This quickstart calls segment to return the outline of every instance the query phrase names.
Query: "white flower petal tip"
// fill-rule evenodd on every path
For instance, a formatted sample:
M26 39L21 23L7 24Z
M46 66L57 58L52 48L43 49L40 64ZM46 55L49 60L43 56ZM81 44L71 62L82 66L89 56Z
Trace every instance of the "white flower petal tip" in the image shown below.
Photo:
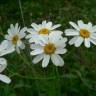
M64 64L64 62L62 58L58 55L57 54L53 54L51 57L53 64L57 66L63 66Z
M69 22L70 26L71 24L73 28L74 27L76 30L80 30L79 29L78 25L73 22Z
M47 67L50 59L50 56L48 55L44 55L44 58L42 62L42 67L45 68Z
M39 54L41 55L37 55L33 60L32 63L35 64L39 62L43 59L43 54Z
M78 38L75 42L75 47L79 47L83 42L85 40L81 37L78 37Z
M86 48L90 48L90 40L89 39L85 39L84 45L85 43Z
M5 75L0 74L0 81L5 82L3 83L10 84L11 83L11 79Z
M43 53L43 50L39 49L37 49L35 50L31 52L30 51L30 55L35 55Z
M49 65L44 64L42 64L42 68L45 68Z

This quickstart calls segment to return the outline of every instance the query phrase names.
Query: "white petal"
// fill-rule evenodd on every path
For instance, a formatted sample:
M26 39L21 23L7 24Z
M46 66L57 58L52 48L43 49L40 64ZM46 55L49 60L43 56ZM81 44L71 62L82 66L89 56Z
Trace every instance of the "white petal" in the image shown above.
M0 56L1 56L14 52L15 50L14 46L7 48L3 50L2 51L1 53L0 51Z
M22 41L20 40L18 40L17 45L18 46L20 47L22 43Z
M19 34L20 38L24 38L26 34L25 33L27 29L27 27L25 27L21 29Z
M37 23L32 23L31 25L37 32L39 29L39 25L35 24Z
M90 36L91 37L89 38L96 39L96 33L92 33Z
M44 58L42 62L42 66L43 68L47 67L48 63L49 63L50 57L49 55L44 55Z
M53 30L61 26L61 24L57 24L55 25L50 29Z
M79 31L80 30L78 26L76 26L78 25L73 22L69 22L69 24L73 26L75 29Z
M9 33L7 34L11 36L12 34L10 28L6 31Z
M47 27L45 26L47 22L46 21L45 19L43 22L42 20L42 28Z
M31 55L37 55L43 53L43 49L37 49L35 50L30 52Z
M58 35L63 35L63 32L58 30L52 30L50 34L53 33L57 34Z
M20 29L20 26L19 28L18 23L16 23L14 29L14 33L19 33Z
M84 39L85 38L80 37L79 36L75 42L75 47L78 47L83 43Z
M9 84L11 81L12 80L8 77L4 75L0 74L0 80L4 82L5 83Z
M10 35L5 35L5 39L10 40L11 40L11 39Z
M21 49L25 49L25 45L20 39L17 43L17 46L21 48Z
M2 58L0 58L0 73L7 67L7 63L6 59Z
M81 20L78 20L78 24L80 28L83 28L84 24L85 23Z
M85 39L84 43L87 48L91 47L90 46L90 39L89 38L85 38Z
M15 28L13 24L10 25L11 33L15 33Z
M8 43L8 47L6 48L11 48L12 46L16 46L12 43L11 39L10 41L8 41L7 45Z
M27 32L29 32L31 34L37 34L37 31L32 28L27 28Z
M67 38L63 38L55 42L55 44L56 48L64 48L66 46Z
M19 55L20 54L20 50L18 46L16 44L16 51Z
M32 49L41 49L43 47L41 45L37 44L31 44L30 47Z
M49 41L54 43L61 39L62 38L62 34L57 32L55 33L56 32L51 32L49 35Z
M38 44L42 44L40 45L44 44L47 44L49 40L47 39L49 39L47 35L45 36L40 35L38 38L39 39Z
M43 59L43 54L40 54L38 55L34 58L32 62L35 64L39 62Z
M16 23L15 26L15 30L19 29L18 28L18 23Z
M22 41L22 43L20 47L21 49L25 49L25 45Z
M56 52L54 53L59 54L65 54L67 51L67 49L61 49L60 48L56 49Z
M21 33L25 33L27 31L27 27L25 27L21 29L20 32Z
M9 47L10 42L8 41L9 42L6 41L2 43L0 47L1 47L2 50L0 50L0 56L1 56L11 53L15 50L13 46L11 46ZM5 44L5 45L4 46L4 44Z
M65 35L68 36L70 36L79 35L79 31L77 31L73 29L66 29L65 31Z
M52 54L51 57L53 64L57 66L63 66L64 65L64 61L63 60L60 56L56 54Z
M90 39L90 43L91 41L95 46L96 44L96 39Z
M43 41L41 40L40 39L39 35L36 36L35 34L34 37L29 40L29 43L34 42L36 44L38 44Z
M45 27L49 29L52 27L52 22L48 22Z
M79 37L77 36L74 37L69 41L69 45L73 45L77 39Z
M94 32L96 32L96 25L94 26L93 26L91 31Z
M7 31L9 36L12 36L11 30L9 28Z
M0 49L1 53L3 49L4 50L6 47L7 49L8 43L7 42L9 41L5 40L1 42L0 47Z
M88 24L88 29L92 28L92 23L90 21Z

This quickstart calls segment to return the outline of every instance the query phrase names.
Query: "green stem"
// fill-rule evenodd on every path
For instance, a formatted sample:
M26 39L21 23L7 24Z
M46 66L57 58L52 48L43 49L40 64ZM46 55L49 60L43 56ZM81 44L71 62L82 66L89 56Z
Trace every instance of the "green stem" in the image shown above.
M31 66L29 60L25 59L27 58L23 52L21 56L20 54L20 58L29 66ZM35 80L35 84L37 88L39 96L40 96L39 86L37 85L39 85L37 79L33 79ZM38 78L36 77L37 75L37 74L34 68L33 69L33 65L31 68L32 70L33 76L34 78ZM22 58L22 56L23 56L23 57Z
M61 86L60 81L60 75L58 69L58 67L56 67L56 75L57 77L56 84L57 82L56 86L57 84L58 94L57 92L58 96L61 96L61 91L60 93L61 89L61 88L60 84Z

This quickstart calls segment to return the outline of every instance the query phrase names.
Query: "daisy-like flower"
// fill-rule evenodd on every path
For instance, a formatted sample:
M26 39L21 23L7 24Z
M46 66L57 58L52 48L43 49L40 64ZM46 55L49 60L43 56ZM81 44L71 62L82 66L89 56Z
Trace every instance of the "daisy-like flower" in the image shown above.
M28 38L30 43L34 42L38 42L40 40L38 40L40 35L45 36L50 34L48 33L55 32L57 34L62 34L63 32L55 29L61 26L60 24L53 25L52 22L49 22L43 21L42 24L40 24L32 23L31 26L33 27L26 30L30 33L26 36L27 40Z
M90 43L92 43L96 45L96 26L92 26L92 23L89 22L88 24L83 24L85 23L81 20L80 20L76 23L78 23L78 25L73 22L69 22L72 26L74 29L66 29L65 31L65 35L68 36L73 36L73 37L69 42L70 45L76 45L74 46L78 47L84 42L85 47L89 48L91 45Z
M38 44L31 44L31 48L32 50L30 54L33 55L31 56L38 55L33 59L33 63L35 64L42 60L43 59L42 63L42 67L44 68L47 67L48 64L50 59L51 59L54 65L59 66L63 66L64 65L64 61L63 60L59 54L65 54L67 51L66 47L65 49L66 44L65 44L67 40L67 38L62 38L64 37L60 38L61 37L57 35L59 34L51 33L47 36L45 37L40 36L42 37L39 39L41 39Z
M15 26L12 24L11 23L9 30L8 28L8 33L9 34L5 35L5 39L7 39L9 41L8 44L10 47L13 46L14 46L14 47L18 53L20 53L20 49L24 49L25 47L25 45L22 40L25 36L25 34L26 36L25 31L28 29L25 27L20 30L20 26L19 28L18 24L17 22Z
M0 45L0 73L4 71L4 70L7 66L7 62L5 58L2 58L2 56L10 53L14 51L14 47L12 47L8 48L8 41L4 40ZM9 84L11 82L10 78L2 74L0 74L0 81L4 81L2 82Z

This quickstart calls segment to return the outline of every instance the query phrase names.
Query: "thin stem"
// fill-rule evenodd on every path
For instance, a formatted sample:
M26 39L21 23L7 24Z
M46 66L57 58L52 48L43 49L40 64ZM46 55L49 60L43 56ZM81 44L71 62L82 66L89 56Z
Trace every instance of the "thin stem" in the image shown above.
M21 15L23 23L24 27L25 26L25 22L23 12L22 7L21 0L17 0L19 1L19 4Z
M57 92L58 96L61 96L60 87L61 89L60 82L60 75L58 69L58 67L56 67L56 74L57 78L56 82L57 84L56 83L58 90L58 94Z
M23 52L21 56L20 54L20 58L29 66L31 66L30 63L26 58L27 58ZM38 81L37 80L39 79L33 79L35 80L35 84L37 88L39 96L40 96L39 86L38 85ZM31 70L32 68L33 77L36 78L37 78L36 75L37 77L36 72L33 67L32 65ZM24 78L24 77L23 76L23 78Z

